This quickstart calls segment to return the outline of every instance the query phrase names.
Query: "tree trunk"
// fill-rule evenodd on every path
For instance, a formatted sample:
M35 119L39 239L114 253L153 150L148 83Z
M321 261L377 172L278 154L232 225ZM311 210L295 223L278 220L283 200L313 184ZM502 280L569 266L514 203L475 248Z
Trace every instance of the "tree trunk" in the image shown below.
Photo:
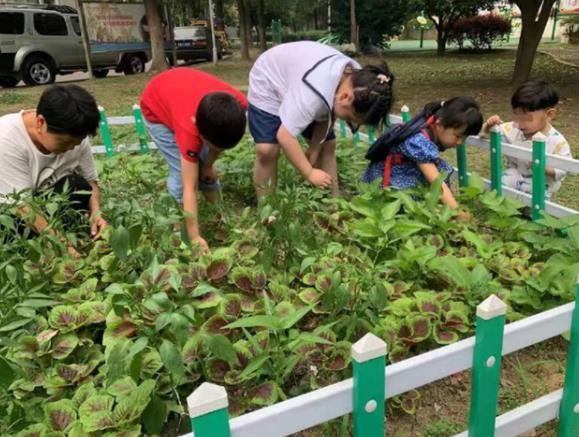
M251 8L251 4L250 0L243 0L245 8L245 22L246 32L245 32L248 50L250 50L253 45L252 22Z
M519 42L516 61L512 81L515 88L528 80L532 69L537 49L548 21L551 10L556 0L544 0L544 2L537 0L518 0L514 3L518 5L521 11L522 25L521 36ZM542 10L538 10L542 3Z
M267 50L266 32L265 25L264 10L265 6L264 4L264 0L258 0L258 29L259 35L260 51L263 52Z
M145 0L144 2L150 37L152 60L151 71L158 72L165 70L167 67L166 57L164 47L163 31L160 13L160 7L156 0Z
M215 0L215 17L220 20L224 20L225 15L224 8L224 0Z
M355 45L356 49L358 49L358 37L357 39L358 33L356 15L356 0L350 0L350 18L351 18L350 22L351 26L350 29L350 37L351 43Z
M248 35L248 27L247 23L246 4L245 0L237 0L238 7L239 23L240 38L241 46L241 58L244 60L250 60L249 47L250 35Z
M437 33L437 55L440 56L444 56L446 51L446 32L443 30L439 30Z

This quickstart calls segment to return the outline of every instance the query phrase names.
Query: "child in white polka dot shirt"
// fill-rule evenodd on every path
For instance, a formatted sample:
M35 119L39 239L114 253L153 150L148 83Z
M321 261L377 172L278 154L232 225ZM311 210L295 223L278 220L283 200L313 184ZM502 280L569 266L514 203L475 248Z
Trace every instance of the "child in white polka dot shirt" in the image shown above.
M545 145L546 153L568 158L572 158L570 147L564 136L550 124L556 115L556 107L559 101L558 93L551 85L543 81L531 81L524 84L516 90L511 99L514 116L514 122L503 123L497 114L488 119L483 129L483 135L487 134L492 126L499 125L504 142L527 148L532 149L532 137L539 132L545 135ZM532 193L532 174L531 155L528 160L508 157L508 165L502 175L502 185L527 193ZM565 171L548 166L546 166L546 194L549 198L559 190L566 175Z

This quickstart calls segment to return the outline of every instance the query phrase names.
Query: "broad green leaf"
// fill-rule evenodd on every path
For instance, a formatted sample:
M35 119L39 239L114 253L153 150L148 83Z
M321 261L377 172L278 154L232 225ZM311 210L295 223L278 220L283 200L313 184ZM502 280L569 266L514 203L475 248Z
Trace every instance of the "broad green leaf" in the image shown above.
M168 416L168 410L166 402L157 396L153 395L143 414L143 423L148 434L161 434Z
M81 416L81 422L85 431L91 433L108 429L113 428L119 425L115 419L110 411L101 411L90 414Z
M128 376L126 376L117 380L107 388L107 392L111 395L115 396L117 398L124 396L128 396L129 395L136 390L137 386L133 379Z
M74 395L72 399L74 403L77 408L88 399L88 398L97 394L95 387L93 382L89 382L82 385L76 390Z
M129 248L130 240L130 235L126 228L122 225L117 228L113 230L110 243L114 253L120 260L125 260L127 256Z
M168 340L164 339L159 349L159 353L162 361L165 367L178 379L182 378L185 374L185 370L182 357L180 352L174 344Z
M232 344L228 338L222 335L212 335L207 339L206 344L209 350L215 357L232 364L237 361L237 357L234 349Z
M61 360L69 356L79 344L79 339L77 335L73 334L65 334L56 337L52 343L52 356L54 359Z
M382 208L381 213L381 220L388 221L393 219L400 210L401 206L401 202L399 199L388 203Z
M384 234L378 225L374 220L367 218L369 219L359 220L354 222L352 228L355 234L360 237L367 238L375 238L382 237Z
M270 359L270 355L266 352L255 358L251 360L245 369L244 369L238 377L243 380L253 377L252 376L256 373L263 369L264 364Z
M82 404L79 409L79 414L81 421L86 417L92 414L100 412L112 412L113 403L114 401L113 397L105 394L91 396L85 400Z
M78 312L76 308L72 306L68 305L62 305L53 308L50 312L48 320L49 325L53 328L58 329L62 333L70 332L76 328L76 325L78 316Z
M254 405L261 406L268 406L274 404L278 399L280 390L277 384L273 381L269 381L261 384L253 389L252 394L251 401Z
M77 415L75 406L72 400L63 399L59 401L46 403L44 406L45 419L51 430L56 431L67 431L77 419Z
M14 381L16 377L15 372L7 360L0 355L0 388L7 389Z
M16 437L45 437L49 431L46 425L42 423L30 426L16 434Z

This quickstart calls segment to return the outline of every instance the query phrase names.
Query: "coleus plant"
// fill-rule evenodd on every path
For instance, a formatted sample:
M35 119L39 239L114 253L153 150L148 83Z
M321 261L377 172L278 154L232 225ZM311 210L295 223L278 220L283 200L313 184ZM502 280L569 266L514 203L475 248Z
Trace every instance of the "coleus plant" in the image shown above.
M152 155L117 157L102 164L103 205L111 227L102 240L84 248L86 255L81 261L70 260L58 241L13 239L0 257L0 326L0 433L15 435L151 435L188 431L183 400L205 379L226 386L234 415L346 378L350 372L350 345L370 330L387 341L391 363L472 334L474 307L493 292L509 304L508 318L516 319L571 300L574 277L579 265L579 219L547 219L535 224L519 216L519 204L483 191L477 176L458 198L476 212L471 223L457 222L449 209L439 205L440 186L408 192L386 191L376 186L359 186L354 179L344 180L346 188L356 192L350 199L326 199L322 193L297 184L296 176L283 164L281 190L255 208L243 200L253 190L250 179L239 175L251 165L252 155L241 147L224 162L232 169L232 177L224 179L225 192L234 193L224 207L203 206L201 219L214 249L211 255L202 254L172 229L184 218L178 207L166 193L159 158ZM409 413L415 411L418 395L412 391L393 403ZM82 237L84 229L69 230L72 237ZM0 224L9 223L8 214L0 212ZM343 150L339 158L351 157L352 150ZM53 215L54 227L60 227L58 214Z

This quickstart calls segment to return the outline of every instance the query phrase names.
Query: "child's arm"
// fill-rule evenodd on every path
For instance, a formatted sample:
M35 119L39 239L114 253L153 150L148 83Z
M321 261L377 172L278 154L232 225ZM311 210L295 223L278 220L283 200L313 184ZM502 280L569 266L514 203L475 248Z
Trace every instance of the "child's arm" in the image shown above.
M187 213L186 222L187 231L190 239L193 243L198 242L203 250L209 252L209 247L206 241L200 235L198 220L198 206L197 193L199 174L199 166L198 162L191 162L181 157L181 162L183 189L183 210Z
M432 163L418 163L419 168L429 183L431 184L437 179L440 174L436 165ZM458 204L455 199L446 182L442 182L442 195L441 199L443 203L449 206L453 209L458 209Z
M310 162L303 151L297 139L282 125L279 129L277 135L277 139L288 159L299 172L311 183L316 186L327 188L332 184L332 179L330 175L319 169L315 169Z
M503 124L503 122L500 117L499 115L492 115L486 122L483 126L483 127L479 135L482 139L488 137L490 130L493 126L495 126Z

